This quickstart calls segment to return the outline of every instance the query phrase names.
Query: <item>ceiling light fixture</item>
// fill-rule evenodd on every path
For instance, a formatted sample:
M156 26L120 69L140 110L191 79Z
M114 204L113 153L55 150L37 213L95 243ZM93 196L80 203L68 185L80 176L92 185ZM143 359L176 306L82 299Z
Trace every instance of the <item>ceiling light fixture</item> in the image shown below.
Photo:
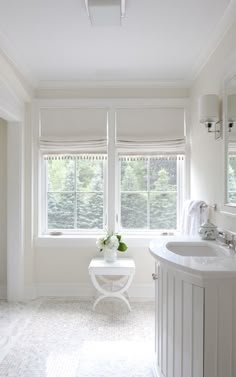
M85 0L85 4L88 16L90 20L92 26L121 26L121 19L125 17L125 0Z

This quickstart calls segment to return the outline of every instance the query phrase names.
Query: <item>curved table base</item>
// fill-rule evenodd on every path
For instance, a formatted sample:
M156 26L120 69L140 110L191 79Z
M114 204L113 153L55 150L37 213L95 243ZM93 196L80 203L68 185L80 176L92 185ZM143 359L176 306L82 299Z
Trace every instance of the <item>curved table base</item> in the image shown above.
M100 275L100 277L99 275L100 281L98 279L96 275L92 273L91 275L91 279L93 284L96 289L100 294L95 301L93 305L93 309L94 311L96 307L99 302L104 299L109 298L117 298L123 301L127 306L129 310L130 311L131 311L131 307L129 302L127 298L126 299L125 294L128 296L126 292L130 286L133 279L134 274L133 273L127 276L127 280L125 276L120 279L115 280L106 278ZM105 282L107 284L101 284Z

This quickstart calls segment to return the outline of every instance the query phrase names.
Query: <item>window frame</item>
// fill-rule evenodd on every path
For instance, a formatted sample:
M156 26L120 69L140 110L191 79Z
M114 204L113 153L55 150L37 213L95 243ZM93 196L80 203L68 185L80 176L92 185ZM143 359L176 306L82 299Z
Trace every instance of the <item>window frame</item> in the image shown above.
M115 114L118 109L141 107L145 108L162 107L170 108L175 107L184 109L185 117L186 140L185 157L185 172L183 192L183 200L190 198L190 127L190 109L189 98L185 96L165 98L141 97L137 98L124 98L115 97L109 98L37 98L32 101L31 120L32 118L32 135L27 135L27 140L33 141L31 152L32 152L32 177L29 202L31 206L29 213L28 221L31 226L31 236L35 246L44 247L48 247L52 246L59 247L70 247L94 245L95 234L91 233L91 229L88 234L64 234L59 238L44 233L42 222L43 213L42 210L42 201L43 197L42 188L41 165L41 158L42 152L40 149L39 142L41 135L41 110L48 108L103 108L107 109L108 119L108 124L107 126L110 138L107 144L107 154L110 165L112 174L107 176L106 189L106 217L105 221L107 229L115 228L118 231L117 189L113 187L117 185L118 178L117 173L118 169L117 156L119 152L115 145L116 141L115 132L116 123L115 118ZM147 245L147 240L154 236L158 236L157 231L152 234L147 234L139 233L127 235L130 244L138 246L143 245ZM110 188L113 188L113 192L109 192ZM127 234L123 234L125 238Z
M160 234L164 233L171 234L179 232L180 228L180 221L181 209L183 205L185 193L184 187L185 185L185 175L186 163L185 165L186 157L184 153L176 155L176 163L177 161L176 172L177 177L176 184L176 193L177 197L176 208L176 213L177 229L164 229L132 228L128 229L122 227L121 222L121 161L119 157L123 156L132 157L132 153L129 153L125 152L120 152L118 158L118 176L117 199L117 228L119 232L124 233L128 235L137 235L141 233L145 235L154 234ZM147 188L149 188L150 172L150 158L157 156L161 156L161 154L155 153L145 153L145 151L141 151L140 153L135 153L136 156L144 157L149 158L148 160L149 166L147 170L148 175ZM147 190L148 199L150 202L150 190ZM173 156L173 152L165 155L169 156ZM150 205L149 205L147 209L147 213L149 213ZM134 191L137 192L144 192L142 191ZM149 221L150 219L150 213L149 215Z
M40 164L40 172L41 180L40 195L41 199L40 202L42 203L41 208L41 235L49 235L55 232L60 232L64 235L96 235L101 234L104 230L106 226L107 212L107 199L106 201L107 193L107 153L101 153L101 155L106 155L106 157L103 161L103 189L104 187L103 194L103 228L99 229L85 229L81 228L67 229L62 228L48 229L48 215L47 208L48 200L47 196L48 192L47 190L48 184L47 164L43 153L41 153ZM99 152L87 153L81 152L81 154L95 155L99 155ZM76 154L80 154L79 150ZM74 193L77 193L76 189ZM59 154L58 152L54 155ZM63 153L60 154L63 155Z

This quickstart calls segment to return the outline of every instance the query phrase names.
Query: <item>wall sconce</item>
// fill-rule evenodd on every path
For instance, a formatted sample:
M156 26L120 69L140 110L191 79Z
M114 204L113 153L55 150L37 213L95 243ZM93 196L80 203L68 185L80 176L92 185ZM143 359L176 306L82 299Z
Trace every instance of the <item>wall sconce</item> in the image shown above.
M220 118L220 113L219 98L217 95L213 94L210 94L206 95L200 96L199 105L200 123L206 124L205 125L209 133L211 132L215 134L215 139L219 139L222 138L222 122Z
M232 94L228 95L227 99L228 123L228 131L231 132L232 130L232 129L236 123L236 94Z

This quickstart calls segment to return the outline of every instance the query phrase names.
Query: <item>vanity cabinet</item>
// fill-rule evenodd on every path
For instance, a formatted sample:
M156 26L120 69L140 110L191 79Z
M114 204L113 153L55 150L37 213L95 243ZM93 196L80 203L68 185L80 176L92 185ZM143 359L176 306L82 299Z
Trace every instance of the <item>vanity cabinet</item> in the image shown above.
M156 302L156 323L155 346L154 374L159 377L236 377L236 281L234 277L215 279L213 275L208 279L186 272L162 262L156 262L156 278L155 282Z
M160 264L156 263L156 275L159 279L155 280L156 302L156 324L155 347L155 360L154 364L156 376L161 377L203 377L203 352L204 330L204 288L191 283L183 279L180 274Z

